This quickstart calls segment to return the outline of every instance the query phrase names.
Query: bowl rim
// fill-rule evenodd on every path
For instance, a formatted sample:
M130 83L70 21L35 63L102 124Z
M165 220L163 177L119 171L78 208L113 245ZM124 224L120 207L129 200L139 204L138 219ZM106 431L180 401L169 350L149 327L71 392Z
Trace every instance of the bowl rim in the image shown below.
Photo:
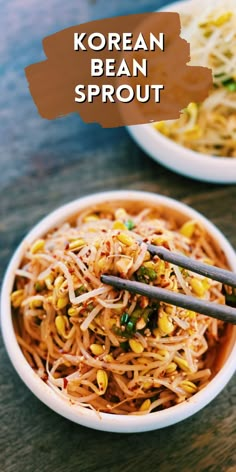
M13 327L10 300L10 294L13 286L15 270L19 265L26 246L35 239L46 233L52 228L64 221L74 214L89 206L111 200L152 202L177 211L188 217L200 220L212 236L220 245L225 253L231 269L236 272L236 255L232 246L218 228L201 214L185 204L174 199L155 193L132 190L117 190L98 193L79 198L59 207L40 220L27 234L14 253L10 261L3 281L1 295L1 326L4 343L10 359L16 371L26 385L34 394L40 400L54 411L78 424L103 431L128 433L149 431L165 427L174 424L187 418L201 409L217 396L231 378L235 370L236 342L223 366L206 387L188 400L167 409L147 415L117 415L106 413L100 413L72 404L53 391L46 383L42 381L29 365L23 354L17 341Z
M170 151L174 151L178 150L178 154L182 153L181 154L181 159L185 161L187 159L188 164L191 157L191 162L193 163L213 165L214 163L214 167L221 170L227 166L231 168L236 170L236 158L233 158L224 156L220 157L199 152L193 150L188 148L177 142L167 137L154 128L153 123L151 122L144 124L134 125L127 127L128 131L134 136L134 131L141 132L141 126L144 131L148 133L152 139L160 140L166 147L169 146ZM186 0L191 1L193 0Z

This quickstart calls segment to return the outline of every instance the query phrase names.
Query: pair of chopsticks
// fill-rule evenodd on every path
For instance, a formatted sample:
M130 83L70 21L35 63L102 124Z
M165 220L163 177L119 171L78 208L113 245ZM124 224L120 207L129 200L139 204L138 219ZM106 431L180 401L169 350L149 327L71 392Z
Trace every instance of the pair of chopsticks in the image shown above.
M135 281L127 280L119 277L108 275L102 275L100 280L104 283L112 286L120 290L126 290L132 293L140 294L152 298L199 313L231 323L236 325L236 309L226 305L223 305L196 298L197 297L182 294L158 287ZM236 287L236 274L227 270L212 266L192 259L186 256L172 252L160 246L156 246L151 244L147 244L147 249L152 256L157 255L160 259L202 275L232 287Z

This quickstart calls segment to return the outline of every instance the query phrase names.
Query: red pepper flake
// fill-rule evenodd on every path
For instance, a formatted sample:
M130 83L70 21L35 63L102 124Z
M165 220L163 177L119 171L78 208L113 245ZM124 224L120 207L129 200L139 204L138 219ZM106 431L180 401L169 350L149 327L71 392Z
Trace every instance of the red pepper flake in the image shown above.
M69 243L68 241L65 245L65 250L68 250L69 248Z
M85 364L81 363L80 362L79 371L82 375L86 373L91 370L91 367Z
M48 374L46 373L44 373L42 377L41 377L44 382L46 383L48 379Z
M68 382L67 378L65 378L63 380L63 384L65 390L67 388Z

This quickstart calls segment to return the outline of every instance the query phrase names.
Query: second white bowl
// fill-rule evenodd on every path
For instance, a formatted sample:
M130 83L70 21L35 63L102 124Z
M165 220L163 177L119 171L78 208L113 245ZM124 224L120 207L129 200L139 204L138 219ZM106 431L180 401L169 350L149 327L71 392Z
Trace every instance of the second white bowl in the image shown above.
M236 158L220 157L214 157L207 154L199 153L189 149L164 136L153 127L152 124L146 124L127 127L128 131L139 146L152 158L166 167L178 173L191 178L203 181L215 183L236 183ZM183 11L186 7L191 8L191 3L196 3L196 0L188 0L175 2L159 10L160 11L178 12Z

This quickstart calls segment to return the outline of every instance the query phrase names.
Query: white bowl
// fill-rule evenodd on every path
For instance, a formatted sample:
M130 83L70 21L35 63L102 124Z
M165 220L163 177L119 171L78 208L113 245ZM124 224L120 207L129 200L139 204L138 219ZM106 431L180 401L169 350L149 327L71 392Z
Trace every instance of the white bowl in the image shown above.
M228 263L232 270L236 272L236 254L222 233L208 220L192 209L181 203L166 197L145 192L135 191L112 191L93 195L78 199L57 209L42 220L31 230L15 252L10 262L3 281L1 299L1 324L3 337L6 348L13 365L24 382L37 397L50 408L61 415L75 422L85 426L100 430L115 432L138 432L152 430L168 426L178 422L192 415L204 407L222 390L233 374L235 369L236 347L235 341L236 337L236 328L233 328L229 337L227 347L224 351L224 358L223 365L220 370L205 388L196 394L187 401L162 411L139 416L114 415L105 413L97 413L91 410L74 405L62 398L37 376L26 360L18 344L13 327L10 300L10 294L13 288L15 271L19 266L26 247L36 239L40 237L62 222L83 209L92 205L105 202L118 201L130 201L136 203L141 201L145 206L152 204L166 208L168 212L174 212L184 219L191 218L199 220L225 253Z
M152 158L166 167L185 176L208 182L217 183L236 183L236 158L218 157L214 157L207 154L199 153L189 149L164 136L154 128L152 124L130 126L126 128L139 146ZM176 12L184 11L185 4L190 5L197 0L188 0L171 3L157 11L165 11Z

